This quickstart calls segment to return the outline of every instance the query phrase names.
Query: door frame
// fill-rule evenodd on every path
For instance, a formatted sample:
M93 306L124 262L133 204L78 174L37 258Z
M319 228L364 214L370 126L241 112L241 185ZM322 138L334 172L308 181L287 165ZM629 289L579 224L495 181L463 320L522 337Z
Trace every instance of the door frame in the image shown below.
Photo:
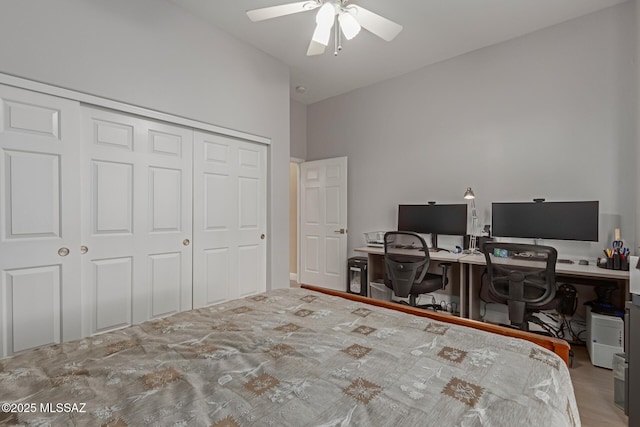
M300 171L301 164L306 161L303 159L294 157L290 157L290 164L293 163L297 164L296 173L296 219L295 217L296 225L296 272L294 278L294 273L290 273L290 280L294 280L299 283L300 273L300 267L301 263L300 256L300 199L301 192L300 185L301 178ZM290 222L294 219L290 218Z
M191 128L225 135L267 145L271 145L271 138L240 131L174 115L151 109L128 104L110 99L35 81L3 73L0 73L0 83L5 85L28 90L80 102L80 103L87 104L136 115L173 124L185 126Z

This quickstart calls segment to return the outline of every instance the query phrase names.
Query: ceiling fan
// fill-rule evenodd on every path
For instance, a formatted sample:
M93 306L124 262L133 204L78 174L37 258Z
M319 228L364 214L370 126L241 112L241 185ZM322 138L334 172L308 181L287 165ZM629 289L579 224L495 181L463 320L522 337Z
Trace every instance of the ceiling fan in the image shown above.
M308 56L323 54L329 42L333 28L335 33L335 56L341 48L341 40L342 34L348 41L353 38L364 28L379 37L387 41L393 40L404 27L390 20L357 5L347 4L350 0L309 0L251 10L246 12L250 19L255 22L311 10L319 9L316 18L316 27L307 52Z

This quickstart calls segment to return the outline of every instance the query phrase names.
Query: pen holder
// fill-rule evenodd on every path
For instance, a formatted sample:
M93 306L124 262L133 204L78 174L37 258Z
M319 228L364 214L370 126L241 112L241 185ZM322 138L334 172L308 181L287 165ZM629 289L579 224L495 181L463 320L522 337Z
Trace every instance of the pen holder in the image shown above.
M629 271L629 265L628 258L624 257L626 258L622 258L620 264L620 270L627 271Z
M614 267L614 262L613 258L610 257L606 259L606 261L605 268L609 269L613 269Z
M613 257L603 258L599 259L597 266L601 268L616 270L629 271L629 263L627 258L623 257L619 254L614 254Z
M613 256L613 269L616 270L620 270L621 264L621 258L620 254L616 252Z

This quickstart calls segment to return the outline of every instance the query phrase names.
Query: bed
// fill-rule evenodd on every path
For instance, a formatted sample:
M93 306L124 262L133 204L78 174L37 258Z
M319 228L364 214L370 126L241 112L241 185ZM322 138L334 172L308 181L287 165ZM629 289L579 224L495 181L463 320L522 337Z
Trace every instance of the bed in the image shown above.
M580 426L580 420L561 340L551 340L543 346L522 339L495 334L457 324L466 320L402 307L407 313L382 307L390 303L308 289L279 289L72 342L35 349L0 361L0 425L40 425L165 426L512 426Z

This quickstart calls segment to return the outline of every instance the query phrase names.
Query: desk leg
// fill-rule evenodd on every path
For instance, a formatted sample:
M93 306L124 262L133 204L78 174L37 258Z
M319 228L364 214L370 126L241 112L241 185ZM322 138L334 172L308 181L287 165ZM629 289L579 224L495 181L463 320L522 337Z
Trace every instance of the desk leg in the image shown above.
M460 300L460 306L459 310L460 312L460 316L464 318L469 318L469 313L468 306L469 304L468 299L468 295L467 282L465 277L467 274L468 266L465 264L458 263L459 271Z
M480 277L475 273L478 273L478 268L474 269L474 265L469 265L468 278L468 297L469 305L468 303L469 314L468 318L475 320L480 320L480 306L479 293Z
M376 254L368 253L368 281L369 285L373 280L381 280L384 276L384 256ZM371 297L369 294L367 296Z

